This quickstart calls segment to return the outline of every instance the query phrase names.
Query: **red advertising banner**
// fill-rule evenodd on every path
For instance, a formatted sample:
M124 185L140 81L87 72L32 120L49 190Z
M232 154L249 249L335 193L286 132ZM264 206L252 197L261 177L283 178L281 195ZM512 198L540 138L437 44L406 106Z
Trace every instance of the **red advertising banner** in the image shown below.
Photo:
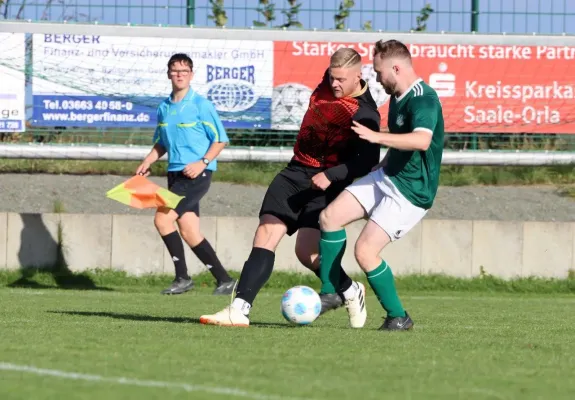
M431 86L437 91L443 106L446 131L451 132L522 133L575 133L575 47L468 45L437 45L407 44L410 49L416 71ZM382 114L382 127L387 123L387 102L389 98L376 81L372 66L372 44L363 43L307 42L291 42L279 41L274 43L274 99L272 107L272 126L277 129L296 129L306 108L310 93L316 87L329 63L329 58L339 47L353 47L363 56L363 72Z

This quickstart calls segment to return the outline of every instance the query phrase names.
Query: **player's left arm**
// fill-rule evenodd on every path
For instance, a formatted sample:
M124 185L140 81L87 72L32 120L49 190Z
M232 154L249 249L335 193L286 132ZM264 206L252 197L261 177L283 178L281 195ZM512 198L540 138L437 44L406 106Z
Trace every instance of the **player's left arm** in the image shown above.
M376 143L372 143L359 137L355 142L353 151L353 155L349 161L343 164L330 168L325 171L327 177L331 182L357 178L368 174L374 166L378 164L380 157L380 145ZM363 126L377 133L380 128L380 117L375 113L358 115L353 119Z
M394 134L388 133L370 132L360 126L356 126L354 129L358 135L368 141L392 148L405 151L425 151L429 148L435 128L437 124L437 119L439 104L433 97L427 96L420 96L410 100L409 108L410 124L413 128L412 132L404 134Z
M204 157L212 161L219 155L229 142L229 139L227 133L215 108L211 102L207 101L202 103L200 119L206 133L211 143L209 148Z

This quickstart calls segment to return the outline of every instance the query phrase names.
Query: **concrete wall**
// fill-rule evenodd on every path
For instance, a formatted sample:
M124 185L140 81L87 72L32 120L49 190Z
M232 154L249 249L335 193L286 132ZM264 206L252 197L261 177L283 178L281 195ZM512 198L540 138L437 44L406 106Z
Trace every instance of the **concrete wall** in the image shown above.
M432 220L426 219L403 238L385 249L382 255L390 264L396 274L420 273L443 273L454 276L467 277L477 276L482 266L486 272L504 278L533 276L565 278L571 269L575 270L575 223L474 221L458 220ZM113 268L137 275L148 273L173 273L173 264L149 216L62 214L28 214L0 213L0 268L16 269L22 266L45 266L53 264L58 256L58 239L62 238L62 255L72 272L96 268ZM203 217L202 230L215 249L227 269L240 271L250 251L254 232L257 225L257 218ZM279 247L276 258L276 269L305 272L294 255L295 237L286 237ZM362 222L348 227L348 244L343 265L349 273L360 272L353 256L353 244L361 231ZM203 272L203 267L186 245L186 254L190 273Z

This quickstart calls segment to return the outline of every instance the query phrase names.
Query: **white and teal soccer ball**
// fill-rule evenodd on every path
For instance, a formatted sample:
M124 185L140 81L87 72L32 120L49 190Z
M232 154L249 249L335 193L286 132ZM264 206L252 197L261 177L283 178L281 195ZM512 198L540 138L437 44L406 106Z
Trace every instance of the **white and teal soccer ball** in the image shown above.
M306 325L311 323L319 316L321 309L321 300L318 294L310 287L300 285L291 288L284 293L281 302L281 310L282 314L286 320L292 323L300 325Z

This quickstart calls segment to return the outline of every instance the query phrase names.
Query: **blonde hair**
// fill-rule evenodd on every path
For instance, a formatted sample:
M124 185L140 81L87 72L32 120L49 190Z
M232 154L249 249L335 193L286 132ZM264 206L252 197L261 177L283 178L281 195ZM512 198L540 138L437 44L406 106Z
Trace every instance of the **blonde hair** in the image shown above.
M373 50L373 54L374 58L379 56L381 59L390 58L402 58L406 59L411 63L411 55L409 50L405 44L396 40L391 40L385 41L381 40L376 42Z
M362 62L360 54L355 50L351 48L341 48L334 52L330 59L330 68L351 68L356 66Z

